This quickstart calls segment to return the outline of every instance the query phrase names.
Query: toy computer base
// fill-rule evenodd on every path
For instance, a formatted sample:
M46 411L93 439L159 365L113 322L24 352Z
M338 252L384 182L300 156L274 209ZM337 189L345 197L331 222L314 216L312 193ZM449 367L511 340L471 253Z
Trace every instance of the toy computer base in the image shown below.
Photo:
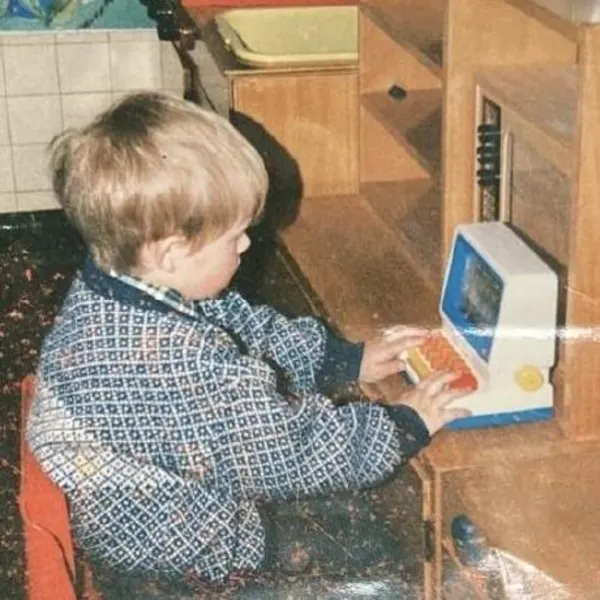
M466 408L472 412L470 417L455 420L445 427L449 429L459 429L480 428L541 421L550 419L554 416L553 401L553 389L550 384L546 384L534 392L526 392L516 386L509 389L493 390L481 390L458 400L454 405Z
M512 412L497 413L491 414L474 415L466 418L458 419L446 425L445 429L471 429L503 426L544 421L552 419L554 415L554 410L551 406L550 408L542 408Z
M472 412L470 417L458 419L446 425L445 429L470 429L503 426L513 424L543 421L552 419L554 415L553 400L553 387L547 383L537 390L528 392L524 391L516 385L494 390L487 389L479 390L456 401L453 406L467 409ZM406 369L402 374L406 381L413 384L417 383L419 378L408 365Z

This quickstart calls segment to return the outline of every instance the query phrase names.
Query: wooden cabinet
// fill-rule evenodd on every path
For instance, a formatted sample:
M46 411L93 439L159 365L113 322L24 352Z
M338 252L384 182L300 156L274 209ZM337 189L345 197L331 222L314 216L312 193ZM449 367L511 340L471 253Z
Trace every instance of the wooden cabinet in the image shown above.
M362 2L359 23L359 193L329 198L308 198L302 203L296 222L280 234L283 244L322 301L333 323L352 338L394 322L408 322L437 325L436 308L440 286L442 263L440 249L442 183L441 142L444 69L441 55L444 23L444 2L440 0L401 0L392 2Z
M225 45L213 21L204 23L202 10L190 10L191 16L201 25L202 37L218 67L228 81L230 110L254 121L264 130L263 134L258 133L255 137L264 142L268 136L273 142L260 149L271 155L277 152L284 154L296 163L303 198L357 193L359 184L358 163L358 68L356 64L321 64L317 66L281 65L263 69L242 65ZM289 172L273 176L291 177Z
M552 455L531 460L520 460L518 466L505 461L497 461L470 469L460 469L444 474L442 522L442 554L452 559L455 553L449 534L452 519L459 514L467 514L477 524L481 523L485 535L495 547L507 555L508 560L517 559L511 565L519 575L519 561L531 566L532 575L525 577L527 598L562 598L597 599L600 581L597 559L600 554L600 514L593 507L593 499L598 497L600 468L598 448L589 447L587 452L578 447L575 454ZM471 577L467 568L464 578L480 589L485 589L478 576ZM519 598L514 582L509 598Z
M559 269L561 284L559 363L554 372L557 415L551 422L482 430L442 431L412 464L422 482L425 541L431 550L425 565L425 598L443 598L444 570L453 563L448 524L456 513L470 514L490 543L525 560L565 584L578 599L596 595L600 529L595 510L598 486L588 477L600 456L600 407L595 394L600 385L600 344L596 341L600 315L600 275L595 258L600 248L600 155L598 148L600 120L600 27L572 23L527 0L369 0L361 4L359 88L359 194L304 200L295 224L281 233L283 247L304 274L334 324L350 337L361 338L392 322L438 325L437 303L443 265L456 224L480 219L480 199L476 178L477 127L484 97L500 104L511 134L503 164L508 169L502 198L505 216ZM399 393L396 383L382 386L383 394Z
M438 434L433 444L411 462L430 494L423 493L424 504L423 513L428 521L423 527L430 532L432 548L429 562L425 566L425 598L444 598L443 591L449 572L448 568L456 569L456 561L445 559L454 557L450 533L450 524L455 515L466 514L473 520L491 547L498 548L528 562L547 576L567 585L577 598L592 599L597 588L591 585L597 576L597 557L600 550L600 526L595 505L600 485L593 475L596 467L587 472L587 467L600 462L600 449L596 442L568 441L553 421L531 426L518 426L469 432L444 431ZM585 554L576 548L589 546L597 540L593 553ZM568 523L577 525L566 538L563 532ZM590 575L577 583L582 569ZM564 543L564 551L557 551Z
M437 291L440 279L441 261L439 241L441 201L441 137L444 70L442 56L444 5L443 0L404 0L397 2L366 2L362 4L359 33L360 45L360 160L361 192L376 214L389 225L402 247L402 254L425 285ZM381 185L384 181L386 189L383 195Z
M252 74L238 71L230 74L232 105L258 118L295 155L308 178L295 221L280 233L282 252L296 265L330 321L349 338L362 339L395 322L439 326L437 308L443 266L456 225L481 218L476 172L477 127L485 98L501 106L509 138L503 164L507 171L501 196L503 214L558 268L561 280L559 364L554 373L557 415L551 422L478 430L442 431L412 464L422 483L425 554L425 598L443 598L444 570L453 564L448 525L455 514L467 513L492 544L527 561L568 586L577 599L596 597L600 531L595 509L598 492L595 476L600 457L600 346L596 332L600 321L600 275L597 258L600 247L600 73L600 25L582 25L566 20L529 0L367 0L360 3L358 72ZM378 392L390 395L399 393L399 381L389 381ZM323 125L325 135L313 135Z
M594 394L600 383L600 347L596 342L594 332L600 321L600 279L594 256L598 250L600 227L598 202L600 158L597 151L600 79L596 63L600 55L600 26L575 25L525 0L482 2L470 0L450 0L447 36L455 42L448 45L448 58L453 66L447 73L448 100L445 104L444 185L444 245L446 249L455 223L474 219L478 214L473 143L481 100L488 98L502 108L507 139L505 201L507 218L553 263L560 275L560 325L562 329L558 367L555 371L557 422L569 439L600 439L600 410Z
M317 71L295 70L284 70L277 72L254 70L228 71L232 110L242 113L257 121L284 147L298 164L301 178L304 197L350 193L356 193L358 185L357 164L358 143L357 138L357 81L355 68Z

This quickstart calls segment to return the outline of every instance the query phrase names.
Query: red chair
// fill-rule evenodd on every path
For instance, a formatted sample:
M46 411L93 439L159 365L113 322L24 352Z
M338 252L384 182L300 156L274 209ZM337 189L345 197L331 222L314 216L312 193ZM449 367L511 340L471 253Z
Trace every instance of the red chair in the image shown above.
M25 545L27 593L28 600L101 600L101 596L93 587L90 568L83 564L82 571L81 591L78 595L77 575L74 544L72 538L67 503L64 494L43 472L29 448L25 436L26 424L32 399L35 391L35 377L29 374L21 383L21 429L20 452L21 474L19 497L19 507L23 522Z

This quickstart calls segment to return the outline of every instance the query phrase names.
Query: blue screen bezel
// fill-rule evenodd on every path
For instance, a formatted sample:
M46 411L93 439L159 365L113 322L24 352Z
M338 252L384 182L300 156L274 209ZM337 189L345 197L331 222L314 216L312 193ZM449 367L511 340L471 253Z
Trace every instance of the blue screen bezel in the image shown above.
M485 258L478 252L473 247L461 233L456 238L452 255L452 261L448 274L442 302L442 311L461 335L483 360L488 362L494 339L494 334L481 335L478 331L478 325L470 321L460 309L462 295L461 289L468 257L473 255L484 264L488 270L498 281L500 285L500 294L504 293L504 283L502 279ZM500 301L494 322L488 325L495 333L501 305Z

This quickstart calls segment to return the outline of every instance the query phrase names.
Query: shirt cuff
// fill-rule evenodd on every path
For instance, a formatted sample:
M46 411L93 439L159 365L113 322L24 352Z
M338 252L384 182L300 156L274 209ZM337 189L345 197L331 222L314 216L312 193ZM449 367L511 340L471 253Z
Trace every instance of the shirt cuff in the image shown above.
M328 330L327 333L326 345L323 363L317 377L317 386L320 392L326 394L330 394L352 382L354 382L358 379L364 348L364 343L354 344L337 336Z
M431 437L429 432L423 420L420 416L413 408L406 405L399 405L392 407L388 407L388 413L396 425L400 436L401 448L402 453L407 456L412 456L416 454L430 443Z

